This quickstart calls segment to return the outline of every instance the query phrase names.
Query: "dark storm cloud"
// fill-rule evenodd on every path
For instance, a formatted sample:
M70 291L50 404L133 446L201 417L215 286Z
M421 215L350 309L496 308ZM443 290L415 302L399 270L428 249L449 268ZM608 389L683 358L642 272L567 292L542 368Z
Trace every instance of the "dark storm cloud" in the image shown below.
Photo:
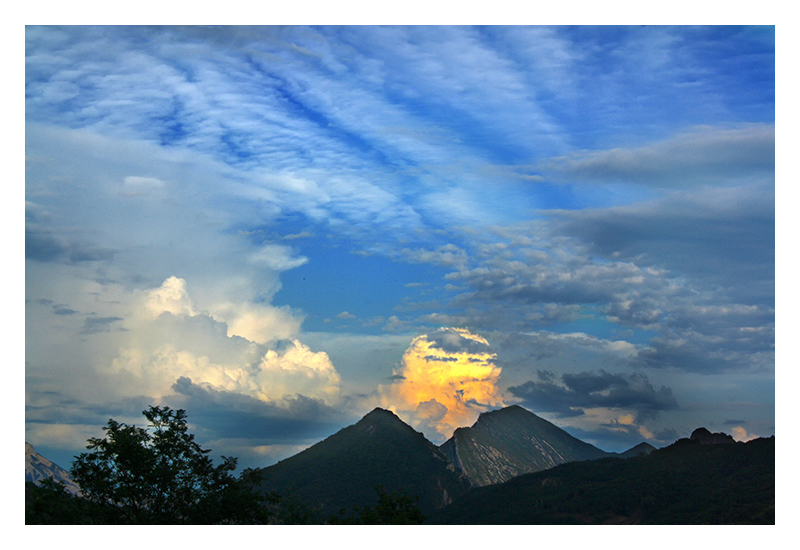
M482 342L464 337L461 333L456 330L450 329L440 329L428 334L427 339L431 344L431 347L450 353L484 354L489 352L489 346Z
M300 443L329 436L344 425L348 419L340 412L326 405L320 400L298 395L284 399L280 405L264 402L245 395L218 390L194 383L188 377L180 377L171 388L178 394L174 398L175 405L186 410L190 420L202 426L205 438L239 438L251 440L257 445Z
M66 251L64 246L50 235L30 231L26 231L25 238L25 257L29 259L46 262L55 260L65 254Z
M678 405L670 387L662 386L658 391L653 387L646 376L642 374L614 374L601 370L597 373L593 372L566 373L558 377L550 371L539 371L539 379L529 381L517 386L509 387L509 392L522 399L525 406L535 411L555 413L562 417L582 415L585 408L612 408L636 411L639 419L652 418L661 410L677 409Z
M25 258L42 262L59 262L74 263L111 260L115 254L113 250L106 248L98 247L77 243L67 243L55 238L49 232L26 229L25 238Z
M150 406L156 404L154 398L143 396L120 398L112 402L107 402L99 404L91 404L72 397L61 391L50 390L36 392L42 397L33 403L26 403L25 410L26 419L31 422L40 422L44 424L53 423L68 425L81 425L96 426L98 434L110 418L120 421L131 421L138 425L143 424L144 420L140 413ZM43 384L47 385L47 381L34 377L29 381L33 385Z
M424 357L425 360L428 361L451 362L455 362L459 360L458 359L453 357L438 357L430 355Z

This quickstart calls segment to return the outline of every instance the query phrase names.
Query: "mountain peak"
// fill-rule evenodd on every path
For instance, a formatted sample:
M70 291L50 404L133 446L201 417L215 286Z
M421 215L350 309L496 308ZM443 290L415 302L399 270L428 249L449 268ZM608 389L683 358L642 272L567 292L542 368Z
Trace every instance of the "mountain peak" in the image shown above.
M474 485L481 486L500 483L518 475L543 470L568 461L593 459L611 455L587 443L581 441L544 419L518 405L513 405L500 409L482 413L472 427L456 429L451 438L440 447L455 465L466 474Z
M646 442L642 442L624 452L619 453L619 457L624 458L628 458L635 457L643 455L648 455L657 448Z
M400 420L395 413L390 410L377 407L371 411L364 416L361 420L362 421L369 419L383 419L392 418Z
M469 486L467 479L453 467L440 449L389 410L376 408L356 423L343 429L322 441L289 458L262 470L264 475L261 489L265 491L283 491L290 487L307 502L321 504L329 511L371 504L375 497L375 486L382 485L387 492L400 491L419 498L418 504L423 513L428 514L466 492Z

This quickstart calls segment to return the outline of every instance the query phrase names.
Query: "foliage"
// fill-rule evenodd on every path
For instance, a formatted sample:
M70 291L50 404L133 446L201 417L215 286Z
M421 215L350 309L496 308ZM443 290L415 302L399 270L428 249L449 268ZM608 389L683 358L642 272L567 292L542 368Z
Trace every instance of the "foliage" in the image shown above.
M149 423L147 429L110 420L105 428L106 436L102 438L89 438L87 446L90 452L80 454L73 463L70 474L81 488L84 498L103 510L106 517L112 519L111 523L162 524L260 523L266 520L265 509L253 489L258 482L254 472L247 470L237 480L231 473L236 467L237 459L223 457L223 463L216 466L207 455L210 451L202 448L188 431L185 411L153 406L142 412Z
M344 517L344 510L340 514L329 519L331 523L378 525L398 525L421 524L426 519L417 504L419 497L412 497L401 491L386 493L382 485L375 486L379 501L373 506L367 506L360 510L357 506L353 507L354 514L348 517Z
M95 524L112 523L113 518L108 517L104 508L84 499L78 497L68 492L63 482L57 482L50 478L41 481L38 485L31 482L25 482L25 521L26 525L40 524L58 525L71 524Z

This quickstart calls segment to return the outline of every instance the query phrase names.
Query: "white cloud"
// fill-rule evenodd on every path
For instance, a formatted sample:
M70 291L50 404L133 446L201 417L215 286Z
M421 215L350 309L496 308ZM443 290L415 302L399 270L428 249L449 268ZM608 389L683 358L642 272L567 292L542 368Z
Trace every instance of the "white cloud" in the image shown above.
M294 337L300 332L303 317L292 311L290 307L286 306L277 307L273 306L246 302L237 304L227 302L220 304L216 304L210 309L213 317L228 324L228 336L239 336L256 343L267 344L279 340L286 340Z
M198 314L186 290L186 281L171 275L159 288L150 291L146 293L145 307L151 316L156 317L165 312L177 315L187 315L192 316Z
M293 257L292 248L283 245L273 244L268 244L260 247L253 252L250 257L251 261L265 266L275 271L286 271L303 265L309 260L304 257Z
M298 394L331 402L338 398L340 379L337 371L324 352L315 352L294 338L283 352L257 345L275 343L295 334L282 323L288 321L299 329L299 323L288 310L248 304L237 307L230 304L220 309L232 320L230 326L197 309L189 297L186 281L173 276L169 278L158 288L143 293L144 315L133 313L127 322L128 333L118 355L103 372L127 381L130 386L123 391L129 395L143 394L161 398L172 393L172 386L181 376L190 379L193 383L229 392L243 394L266 401L276 401ZM277 333L269 332L277 328Z
M258 384L258 397L263 400L272 400L298 394L322 400L329 404L338 402L341 380L339 375L325 352L316 352L294 339L290 348L281 353L271 349L262 358L256 377Z

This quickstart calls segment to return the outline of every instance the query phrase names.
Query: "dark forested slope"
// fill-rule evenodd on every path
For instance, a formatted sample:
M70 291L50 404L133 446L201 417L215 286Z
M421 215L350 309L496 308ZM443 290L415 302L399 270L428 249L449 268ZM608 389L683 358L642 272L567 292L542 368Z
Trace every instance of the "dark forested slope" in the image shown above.
M427 522L443 524L555 524L630 523L653 524L775 524L775 438L771 437L729 445L706 445L694 440L684 439L648 455L623 460L612 458L563 464L549 470L520 476L502 484L478 488L431 516Z

